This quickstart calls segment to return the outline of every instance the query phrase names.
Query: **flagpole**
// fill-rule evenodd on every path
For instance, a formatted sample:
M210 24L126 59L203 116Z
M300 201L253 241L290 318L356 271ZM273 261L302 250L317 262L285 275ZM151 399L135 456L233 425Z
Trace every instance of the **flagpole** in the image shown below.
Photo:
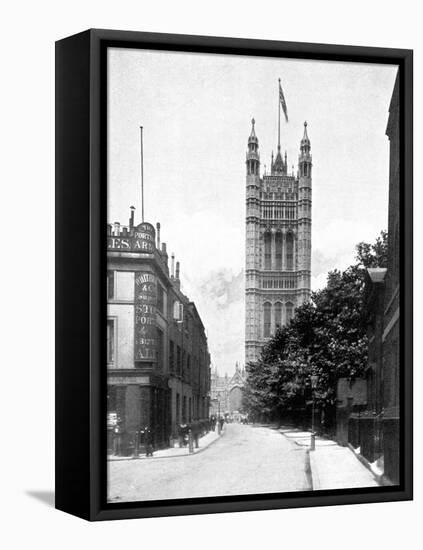
M142 216L142 224L144 221L144 187L143 166L143 126L140 126L140 152L141 174L141 203L142 210L141 208Z
M278 150L280 150L280 102L281 104L280 97L280 84L281 80L279 77L278 82L279 80L278 97Z

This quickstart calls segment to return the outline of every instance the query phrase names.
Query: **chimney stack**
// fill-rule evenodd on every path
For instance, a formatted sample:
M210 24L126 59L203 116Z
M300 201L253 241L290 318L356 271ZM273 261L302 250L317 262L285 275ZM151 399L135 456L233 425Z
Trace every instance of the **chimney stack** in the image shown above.
M173 252L171 255L171 278L174 278L175 256Z
M133 206L131 206L130 209L131 210L129 224L130 230L132 230L134 226L134 215L135 207Z
M178 260L176 263L176 279L179 280L180 276L180 263Z
M156 225L157 241L157 248L160 252L160 227L161 227L159 222L158 221Z
M162 257L168 272L168 257L166 243L162 243L161 247L161 251Z

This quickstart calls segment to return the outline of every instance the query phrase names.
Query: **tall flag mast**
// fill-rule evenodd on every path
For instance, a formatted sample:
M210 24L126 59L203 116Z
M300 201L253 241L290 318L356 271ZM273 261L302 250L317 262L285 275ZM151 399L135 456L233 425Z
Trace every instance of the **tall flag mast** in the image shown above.
M142 217L142 224L144 221L144 187L143 166L143 126L140 126L140 152L141 174L141 203L142 211L141 209Z
M278 110L278 150L280 150L280 107L282 106L286 122L288 122L288 118L287 107L282 88L281 84L281 80L280 78L278 79L279 83L279 89Z

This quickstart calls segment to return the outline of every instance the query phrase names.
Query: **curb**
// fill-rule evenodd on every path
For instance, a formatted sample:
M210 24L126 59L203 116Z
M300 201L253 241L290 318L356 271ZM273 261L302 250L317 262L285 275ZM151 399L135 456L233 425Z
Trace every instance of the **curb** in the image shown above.
M374 478L377 483L382 486L392 486L392 484L388 478L383 474L376 474L372 469L370 464L368 460L360 454L357 454L351 444L347 443L348 448L362 465L363 465L370 471Z
M304 449L305 455L305 459L304 470L306 479L309 487L307 490L310 491L315 491L315 482L313 476L313 470L311 466L310 451L309 446L306 446L299 443L294 439L287 436L283 431L279 430L279 433L291 444L297 445L299 448Z
M143 460L143 461L150 460L156 460L177 458L186 457L191 457L201 453L206 450L211 446L223 436L225 432L221 432L220 435L205 446L200 448L192 453L187 452L183 453L180 453L168 456L151 456L153 457L139 456L135 457L133 456L110 459L107 459L107 463L126 461Z
M309 489L310 491L314 491L315 490L313 478L313 472L311 466L310 454L310 450L308 448L305 453L305 473L307 481L309 485Z

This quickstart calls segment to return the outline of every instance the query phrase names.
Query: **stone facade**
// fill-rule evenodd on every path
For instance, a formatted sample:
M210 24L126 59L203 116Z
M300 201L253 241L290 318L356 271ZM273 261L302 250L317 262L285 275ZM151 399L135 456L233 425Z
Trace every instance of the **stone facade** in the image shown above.
M272 156L270 173L260 174L259 142L255 132L255 122L253 118L246 157L246 331L245 358L246 362L257 360L262 346L278 327L287 324L293 316L296 307L310 299L311 257L312 162L310 141L307 132L307 122L304 123L304 134L300 144L300 151L297 174L288 173L288 164L286 151L283 159L279 143L276 157Z
M238 413L242 413L242 396L246 378L245 369L241 369L237 363L235 373L231 378L226 373L224 377L219 375L216 367L212 372L211 377L210 406L210 414L217 417L221 415Z
M129 226L122 226L118 223L108 226L107 275L107 360L109 452L118 451L120 455L134 453L139 435L146 426L152 431L155 447L167 447L172 436L176 438L179 424L209 418L210 367L210 357L205 329L195 305L181 290L179 261L175 264L173 254L169 271L168 256L165 242L160 247L160 227L157 223L157 235L153 226L147 222L134 226L132 211ZM119 450L114 442L113 432L119 434Z

